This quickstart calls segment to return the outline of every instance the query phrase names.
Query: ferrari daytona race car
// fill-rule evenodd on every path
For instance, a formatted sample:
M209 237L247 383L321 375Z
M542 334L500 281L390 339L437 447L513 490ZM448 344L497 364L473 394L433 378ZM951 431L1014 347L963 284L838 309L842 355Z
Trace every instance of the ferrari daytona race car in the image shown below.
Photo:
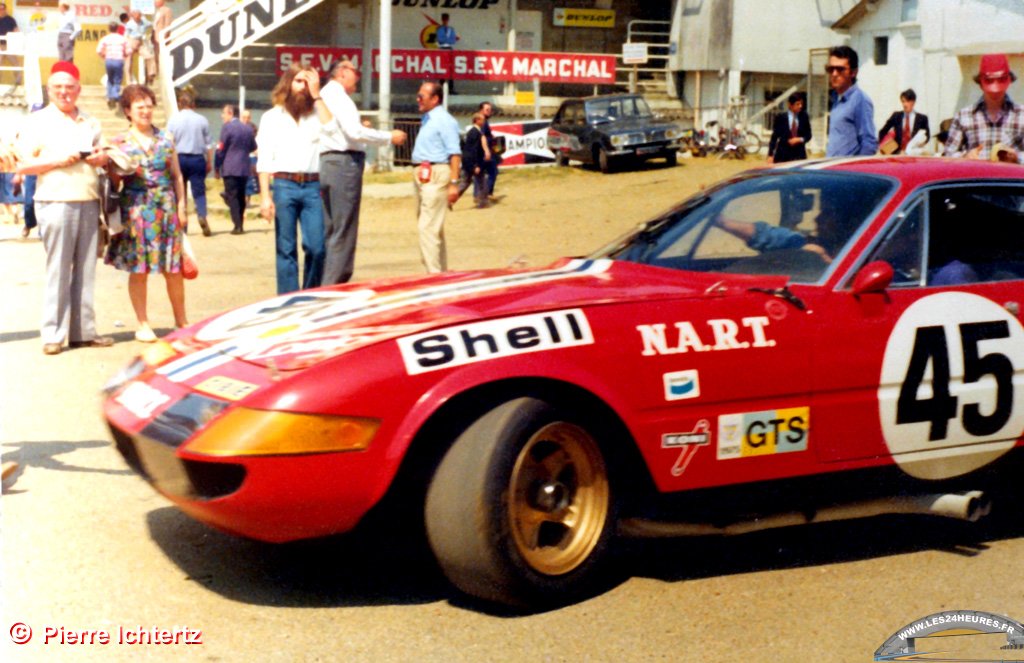
M399 495L415 511L443 573L462 591L485 600L523 606L544 606L572 600L601 582L619 536L732 534L768 527L890 513L920 513L974 520L987 511L986 480L1005 475L1024 434L1024 329L1019 316L1024 290L1024 172L1018 166L938 159L882 158L815 162L750 171L699 193L588 257L561 260L543 269L484 271L382 280L287 294L212 317L155 344L108 383L103 408L117 448L131 467L187 514L220 530L272 543L350 531L389 496Z

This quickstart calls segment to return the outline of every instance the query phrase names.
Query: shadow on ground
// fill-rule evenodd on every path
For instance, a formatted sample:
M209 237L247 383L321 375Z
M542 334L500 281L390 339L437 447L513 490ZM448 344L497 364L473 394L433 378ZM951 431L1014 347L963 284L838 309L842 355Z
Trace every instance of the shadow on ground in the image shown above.
M276 545L247 540L216 532L170 507L150 512L147 519L152 538L172 561L184 570L188 578L225 597L250 604L302 607L337 607L420 604L445 600L453 605L502 617L517 617L525 613L478 602L461 595L446 582L424 545L400 541L401 524L394 524L391 533L358 530L349 534L305 542ZM932 550L971 557L985 554L993 540L1024 536L1024 522L1005 513L973 524L939 517L892 516L781 529L736 536L624 541L620 565L607 587L633 577L644 577L672 583L721 576L827 565Z

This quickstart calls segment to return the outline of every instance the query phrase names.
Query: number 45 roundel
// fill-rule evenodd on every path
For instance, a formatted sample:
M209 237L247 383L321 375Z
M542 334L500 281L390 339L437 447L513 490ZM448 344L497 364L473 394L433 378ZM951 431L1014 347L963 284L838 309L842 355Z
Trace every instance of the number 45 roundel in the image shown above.
M910 475L924 479L940 479L961 475L985 465L1011 449L1024 431L1024 366L1024 326L999 305L984 297L956 291L925 297L907 308L890 334L884 356L878 393L881 425L885 441L897 464Z

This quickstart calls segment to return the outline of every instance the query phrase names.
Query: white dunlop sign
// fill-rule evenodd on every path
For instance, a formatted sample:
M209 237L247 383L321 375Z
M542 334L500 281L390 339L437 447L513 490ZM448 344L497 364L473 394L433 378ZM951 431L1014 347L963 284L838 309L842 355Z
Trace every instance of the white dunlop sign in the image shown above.
M323 0L249 0L240 2L208 0L192 11L199 10L191 20L177 28L178 22L172 25L166 51L171 64L173 86L178 87L215 64L229 57L238 50L256 41L273 30L319 4Z

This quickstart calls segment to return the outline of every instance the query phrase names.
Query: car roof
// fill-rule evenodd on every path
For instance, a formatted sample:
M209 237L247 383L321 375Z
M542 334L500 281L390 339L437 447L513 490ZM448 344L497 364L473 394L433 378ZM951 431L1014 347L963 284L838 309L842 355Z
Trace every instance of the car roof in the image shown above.
M567 99L563 101L563 104L573 102L587 102L596 100L600 100L622 98L634 98L638 97L643 98L643 95L632 93L615 93L611 94L595 95L590 96Z
M785 163L783 168L799 170L815 170L840 171L887 176L898 180L906 187L914 187L932 182L977 179L994 179L1019 180L1024 184L1024 169L1020 165L959 158L896 156L837 158Z

